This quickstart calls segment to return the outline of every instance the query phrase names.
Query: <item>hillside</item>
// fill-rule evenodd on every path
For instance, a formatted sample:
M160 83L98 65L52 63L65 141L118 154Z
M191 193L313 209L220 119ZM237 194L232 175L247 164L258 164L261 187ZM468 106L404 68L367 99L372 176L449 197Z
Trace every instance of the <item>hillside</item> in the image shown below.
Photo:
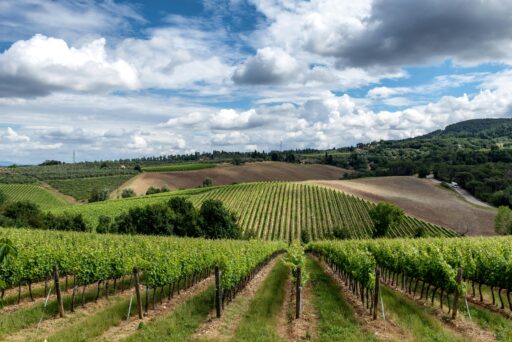
M76 213L80 213L94 226L99 216L103 215L114 217L120 213L133 207L162 202L173 196L186 196L198 207L205 199L219 199L239 216L239 224L244 231L250 231L259 238L269 240L300 238L302 228L307 230L312 239L319 239L331 237L335 228L341 228L352 238L364 238L369 236L372 224L368 212L373 204L355 197L336 191L313 185L289 182L272 182L268 183L252 183L231 185L211 188L194 189L128 199L113 200L73 207L65 210L54 210L55 213L65 211ZM426 235L435 236L454 236L455 232L412 218L408 216L401 226L391 231L389 235L393 237L404 236L414 236L418 229L424 229Z
M143 195L150 186L161 188L165 187L171 190L192 188L201 186L204 179L208 178L212 179L214 185L223 185L246 182L275 181L297 181L317 179L321 179L332 180L339 179L348 171L333 166L314 164L316 165L307 165L279 162L256 162L237 166L229 164L225 164L212 168L188 171L162 172L145 172L127 182L111 196L116 198L123 188L132 188L138 195Z
M29 201L35 203L40 206L41 209L48 210L58 208L64 208L69 206L68 202L61 197L38 185L26 184L0 184L0 191L6 194L8 202L21 201Z
M392 203L402 208L407 214L454 230L469 235L494 235L494 221L496 214L496 210L489 208L478 207L466 201L451 190L443 188L431 180L408 176L393 176L391 177L375 177L336 181L314 181L313 183L325 186L358 196L371 201L383 201Z

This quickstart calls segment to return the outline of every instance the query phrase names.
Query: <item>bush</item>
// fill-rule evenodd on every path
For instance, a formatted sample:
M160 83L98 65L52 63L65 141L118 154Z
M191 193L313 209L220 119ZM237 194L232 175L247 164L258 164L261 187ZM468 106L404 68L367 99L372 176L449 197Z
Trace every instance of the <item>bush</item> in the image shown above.
M350 233L345 228L341 227L338 227L334 229L333 234L334 238L342 240L350 239Z
M418 177L421 178L426 178L430 173L430 172L429 168L422 166L423 167L419 167L418 172Z
M160 193L168 192L169 190L168 188L164 187L160 188L156 188L156 187L151 186L147 189L146 194L146 195L150 195Z
M116 218L112 227L112 231L125 234L167 235L172 235L173 231L172 221L171 221L173 214L171 209L166 204L154 204L143 207L132 208L127 212L120 215Z
M142 171L142 170L141 166L137 164L137 165L134 166L134 170L139 172L140 174Z
M303 244L308 244L311 240L310 234L308 230L304 228L302 228L301 231L301 240Z
M111 232L110 231L112 220L110 217L103 215L101 215L98 220L98 224L96 228L96 232L102 234L107 233Z
M124 198L135 197L136 195L136 194L133 189L129 188L124 188L121 194L121 197Z
M202 185L204 187L208 187L213 185L213 181L212 179L208 177L203 180Z
M201 229L204 235L204 237L214 239L222 239L226 238L231 239L239 239L241 236L241 231L237 224L237 220L235 215L226 209L221 201L209 199L203 202L200 211L200 216L199 221Z
M26 201L20 202L15 202L7 204L4 209L3 215L8 218L12 219L15 227L24 227L43 228L44 224L43 220L43 216L38 206L32 202Z
M174 214L171 220L171 222L174 228L174 234L178 236L183 236L198 237L202 235L202 231L198 224L198 212L191 202L186 200L184 197L172 197L168 202L168 207L171 208Z
M7 200L7 197L3 191L0 191L0 206L4 204Z
M109 190L107 189L100 190L98 189L94 189L91 193L88 202L95 202L104 201L108 199L109 194Z
M403 210L396 206L388 203L380 203L373 208L369 210L369 214L371 218L374 225L374 229L373 234L374 237L381 237L386 235L390 229L394 228L398 226L402 220L404 215Z
M81 214L72 215L65 212L63 215L56 216L50 213L49 213L44 216L44 228L51 230L73 231L84 232L89 230Z
M495 232L501 235L508 235L512 234L512 210L507 206L499 206L497 215L495 219Z

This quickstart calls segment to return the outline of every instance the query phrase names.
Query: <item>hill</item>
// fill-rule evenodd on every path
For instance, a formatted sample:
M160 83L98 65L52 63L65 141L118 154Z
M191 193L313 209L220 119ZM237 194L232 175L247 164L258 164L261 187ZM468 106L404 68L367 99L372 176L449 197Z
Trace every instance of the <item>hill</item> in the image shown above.
M151 186L160 188L165 187L171 190L193 188L201 186L204 179L208 178L212 179L214 185L223 185L246 182L277 181L297 181L319 179L333 180L339 179L348 171L337 167L326 165L308 165L279 162L255 162L237 166L228 164L224 164L213 168L187 171L161 172L145 172L127 182L111 196L116 198L123 188L132 188L137 194L142 195L146 193L147 189Z
M394 176L392 177L375 177L336 181L315 181L315 183L358 196L371 201L383 201L392 203L399 206L408 214L417 218L449 228L468 235L494 235L494 221L496 214L496 209L479 207L466 201L453 191L443 188L431 180L408 176Z
M249 183L207 188L186 190L141 197L108 201L72 207L65 210L74 213L81 213L90 224L95 225L100 214L113 217L133 207L164 202L172 196L186 196L198 207L205 199L219 199L239 216L239 223L244 232L249 231L257 237L268 240L299 238L304 228L313 240L331 237L335 228L342 228L350 238L364 238L370 236L372 222L367 212L374 204L334 190L314 185L291 182L267 182L265 183ZM429 236L454 236L455 232L408 216L401 226L390 232L390 237L414 236L420 228ZM59 208L56 213L64 211Z
M64 199L58 196L39 185L27 184L0 184L0 191L4 192L7 196L7 202L22 201L30 201L35 203L40 206L41 209L48 210L58 208L64 208L69 206L68 202Z

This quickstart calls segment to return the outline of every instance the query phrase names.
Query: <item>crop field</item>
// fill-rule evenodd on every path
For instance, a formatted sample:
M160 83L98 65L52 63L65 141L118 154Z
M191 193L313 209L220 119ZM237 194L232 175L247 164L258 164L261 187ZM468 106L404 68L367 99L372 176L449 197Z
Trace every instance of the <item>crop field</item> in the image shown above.
M142 171L151 172L168 172L185 171L189 171L205 169L213 168L217 166L217 164L211 163L180 163L176 164L163 165L153 166L144 166Z
M308 165L279 162L255 162L237 166L228 164L219 165L214 168L190 171L158 172L145 172L133 178L129 183L124 186L132 189L138 194L143 195L150 186L161 188L165 187L169 189L186 189L201 186L204 179L208 178L212 179L213 185L226 185L235 183L250 182L279 181L329 180L337 180L349 171L333 166L316 164Z
M61 179L49 180L47 183L63 194L71 196L80 201L87 200L94 189L101 190L107 189L110 192L114 190L134 176L131 174L126 174L124 175L119 175L99 177L89 177L69 179Z
M480 207L469 203L452 191L442 188L431 180L408 176L396 176L394 177L377 177L348 180L328 181L317 181L313 183L321 185L373 201L383 201L392 203L399 206L408 214L467 235L494 235L494 221L496 214L496 209Z
M67 210L76 213L81 213L88 222L95 225L99 216L104 215L114 217L120 213L133 207L166 201L171 196L186 196L198 207L205 199L219 199L230 209L238 215L241 228L262 239L269 240L287 240L299 238L303 228L308 231L312 239L320 239L332 236L334 228L343 228L352 238L364 238L370 236L372 222L367 212L374 204L334 190L314 185L290 182L264 182L239 184L218 187L193 189L142 197L108 201L72 207ZM453 231L407 216L402 225L391 231L390 236L394 237L398 236L405 237L414 235L418 229L423 229L428 236L455 236ZM64 211L60 209L54 212Z
M0 191L4 192L7 196L7 201L11 202L18 201L30 201L39 205L41 209L48 210L58 208L65 208L69 206L65 200L56 196L41 186L29 184L0 184Z

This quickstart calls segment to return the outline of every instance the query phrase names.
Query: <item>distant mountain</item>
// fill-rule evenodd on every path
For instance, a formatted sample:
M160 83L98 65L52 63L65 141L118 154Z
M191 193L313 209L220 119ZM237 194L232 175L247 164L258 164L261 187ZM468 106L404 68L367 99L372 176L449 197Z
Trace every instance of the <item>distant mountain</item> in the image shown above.
M476 119L464 121L449 125L443 130L437 130L417 138L448 137L472 137L485 139L489 138L508 137L512 137L512 119L504 118L497 119Z

